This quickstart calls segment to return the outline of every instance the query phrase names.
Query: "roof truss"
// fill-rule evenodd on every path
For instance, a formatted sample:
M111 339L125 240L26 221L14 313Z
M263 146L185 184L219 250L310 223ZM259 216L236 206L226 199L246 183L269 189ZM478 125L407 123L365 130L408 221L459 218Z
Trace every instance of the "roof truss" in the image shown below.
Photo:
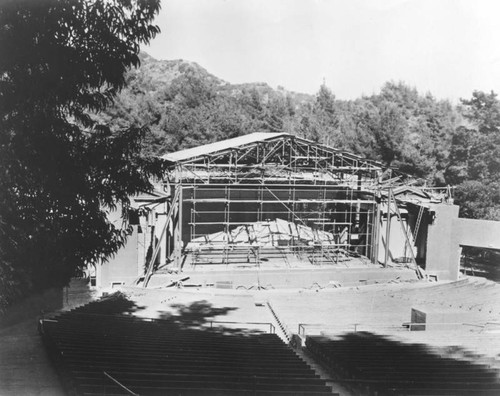
M333 179L341 180L355 176L361 179L373 179L380 175L382 169L382 164L314 142L288 134L281 134L264 140L254 141L234 147L228 147L175 162L171 168L171 172L181 172L183 179L196 179L207 182L218 178L229 180L233 182L249 182L253 179L265 177L284 177L291 178L302 173L311 173L319 175L328 175Z

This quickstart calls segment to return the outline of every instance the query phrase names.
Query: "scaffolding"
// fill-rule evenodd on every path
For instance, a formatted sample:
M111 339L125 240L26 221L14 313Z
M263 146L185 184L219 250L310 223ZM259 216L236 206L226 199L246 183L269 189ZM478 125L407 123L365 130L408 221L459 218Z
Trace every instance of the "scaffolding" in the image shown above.
M377 263L382 218L381 209L384 200L382 192L404 184L405 175L384 168L380 163L284 133L255 133L244 136L170 154L162 157L170 163L164 179L164 188L171 198L169 217L162 235L168 261L177 271L181 271L188 255L192 266L204 262L227 265L233 262L242 262L259 267L265 257L281 257L285 265L289 265L288 260L293 257L310 262L314 266L337 264L347 257L362 257ZM389 203L396 196L389 194ZM407 236L406 244L412 243Z
M242 249L242 256L251 257L257 266L262 256L271 249L279 249L279 254L285 259L290 254L307 259L313 264L337 263L342 256L351 255L373 256L373 235L377 205L373 188L382 169L381 164L287 134L255 134L227 141L165 156L172 164L165 178L166 189L174 199L171 204L179 206L177 213L168 224L172 230L166 239L171 240L166 252L181 270L183 254L190 251L190 243L220 232L224 237L217 243L208 243L205 250L218 251L221 257L220 263L230 263L229 253ZM295 236L285 242L278 238L273 246L267 246L250 238L244 243L234 243L231 233L240 226L249 227L278 219L309 229L313 237L305 239ZM195 262L204 254L199 242L193 255Z
M376 203L373 195L354 191L348 188L328 185L292 187L286 184L276 185L268 185L264 182L258 185L244 185L196 186L184 187L185 197L183 204L189 211L190 221L185 223L189 230L188 241L193 241L214 233L221 232L225 235L224 243L231 244L231 231L240 226L248 226L277 219L285 220L289 224L297 224L309 228L314 236L307 242L313 243L314 263L318 262L317 257L325 257L332 250L341 250L355 252L370 257L372 246L370 238L373 226ZM285 246L291 250L301 252L306 247L303 242L306 238L298 238ZM325 239L325 235L332 236ZM290 231L290 235L296 234Z

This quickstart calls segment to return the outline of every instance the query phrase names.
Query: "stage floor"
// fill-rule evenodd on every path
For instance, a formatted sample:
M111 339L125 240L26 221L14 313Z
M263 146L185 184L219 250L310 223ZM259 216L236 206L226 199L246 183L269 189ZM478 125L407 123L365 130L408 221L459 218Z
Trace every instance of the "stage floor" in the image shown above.
M208 264L184 265L180 274L168 267L155 272L149 281L149 287L161 287L182 280L182 287L220 288L235 289L296 289L335 288L345 286L353 286L396 281L418 281L415 270L404 265L395 265L385 268L380 265L371 263L368 259L361 257L352 257L336 264L330 263L313 264L307 260L273 258L263 261L258 265L250 264Z

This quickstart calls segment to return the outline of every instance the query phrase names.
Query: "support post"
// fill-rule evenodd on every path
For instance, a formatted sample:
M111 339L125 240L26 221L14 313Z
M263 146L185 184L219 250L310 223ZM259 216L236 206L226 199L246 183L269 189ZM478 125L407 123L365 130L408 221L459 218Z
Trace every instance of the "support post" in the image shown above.
M380 194L377 198L376 206L375 210L376 210L374 222L374 226L373 245L374 246L373 253L373 263L378 263L379 252L379 248L381 237L380 238L381 224L381 213Z
M387 266L390 250L390 244L391 212L391 203L392 191L389 187L388 192L387 214L386 231L386 237L385 250L384 267L388 267Z
M174 245L175 253L176 265L179 273L181 271L182 261L182 224L183 218L182 214L183 208L182 201L183 197L182 184L178 184L177 189L178 187L178 195L177 206L178 218L176 230L177 232L175 240L175 247Z
M149 282L150 278L152 274L153 266L157 256L160 249L161 244L166 233L167 228L172 220L172 217L174 213L176 205L178 205L180 194L181 188L179 185L177 190L176 190L172 204L168 213L166 221L159 239L158 243L155 247L155 249L148 265L146 273L144 278L143 287L146 288ZM153 242L154 240L154 231L153 233Z

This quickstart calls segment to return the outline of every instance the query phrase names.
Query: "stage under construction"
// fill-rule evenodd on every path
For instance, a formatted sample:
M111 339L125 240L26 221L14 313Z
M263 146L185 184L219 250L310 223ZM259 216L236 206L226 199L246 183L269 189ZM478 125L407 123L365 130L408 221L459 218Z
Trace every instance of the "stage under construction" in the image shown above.
M430 193L423 188L410 189L406 176L385 168L381 163L285 133L255 133L169 154L162 158L170 163L161 187L168 197L163 216L157 216L157 225L152 252L147 259L145 286L153 272L159 270L178 273L196 269L258 268L267 267L302 268L306 265L317 267L354 263L382 265L399 264L418 270L417 261L423 261L426 249L418 249L419 244L425 247L425 232L418 233L419 228L425 228L432 211L422 203L441 202L444 195L436 198L438 191ZM396 235L399 248L390 250ZM404 206L395 198L404 198ZM395 223L390 236L393 216Z

